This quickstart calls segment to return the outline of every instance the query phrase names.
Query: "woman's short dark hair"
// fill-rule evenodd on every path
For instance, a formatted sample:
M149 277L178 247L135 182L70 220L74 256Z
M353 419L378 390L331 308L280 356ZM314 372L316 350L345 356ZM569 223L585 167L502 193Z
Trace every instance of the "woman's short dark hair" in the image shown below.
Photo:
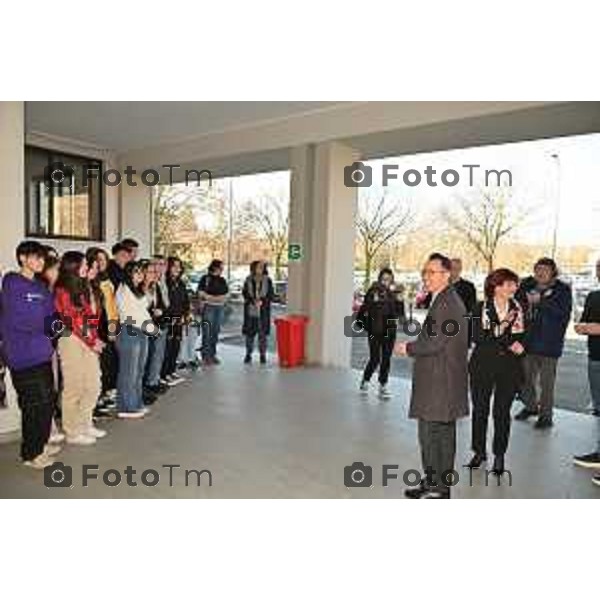
M392 280L394 280L394 275L392 269L388 267L385 267L380 270L377 280L379 283L385 275L387 275L391 276Z
M484 294L487 299L493 299L496 288L503 285L507 281L513 281L518 287L519 283L519 276L512 270L505 268L500 268L491 272L486 278L484 285Z
M213 259L209 265L208 268L208 273L211 274L215 271L218 270L222 270L223 268L223 261L219 259Z

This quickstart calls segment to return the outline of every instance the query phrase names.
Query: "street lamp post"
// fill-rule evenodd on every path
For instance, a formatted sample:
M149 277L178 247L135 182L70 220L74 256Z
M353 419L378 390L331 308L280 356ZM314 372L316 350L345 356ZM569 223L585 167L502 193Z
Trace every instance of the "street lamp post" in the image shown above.
M554 153L550 156L554 159L556 167L556 177L555 208L553 234L551 256L554 260L556 258L557 250L558 234L560 210L561 188L561 170L560 157L558 153Z
M228 196L228 231L227 254L227 281L231 280L232 247L233 227L233 179L229 177Z

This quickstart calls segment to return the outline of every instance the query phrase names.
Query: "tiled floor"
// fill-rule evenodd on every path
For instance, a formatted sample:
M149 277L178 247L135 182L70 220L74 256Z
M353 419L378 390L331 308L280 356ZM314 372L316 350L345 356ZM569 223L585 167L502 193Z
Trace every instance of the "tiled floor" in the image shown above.
M402 472L420 468L414 423L406 418L409 382L399 379L392 380L393 399L382 404L373 393L366 401L356 392L356 372L319 369L279 370L275 365L243 367L239 349L223 347L224 364L209 371L201 371L163 397L146 419L136 422L113 421L106 424L110 435L91 448L68 448L57 458L73 469L73 488L45 488L43 474L22 467L17 460L18 444L0 444L0 496L15 498L127 498L131 497L234 498L402 498ZM499 488L491 475L486 488L485 473L477 471L470 482L467 470L459 468L461 478L453 493L455 498L600 498L600 488L591 484L591 472L571 466L572 454L591 450L595 432L593 419L585 415L559 411L553 431L537 432L530 424L514 423L507 464L512 473L512 487L506 479ZM345 488L344 467L358 460L373 467L373 488ZM459 426L459 465L468 457L469 419ZM398 464L399 479L384 488L381 484L382 464ZM92 480L88 487L82 487L82 465L98 464L99 480ZM110 468L122 472L122 482L113 488L104 484L101 475ZM156 469L161 481L154 487L143 485L139 477L144 469ZM208 486L208 474L202 475L199 488L193 473L185 486L184 469L211 470L212 486ZM137 487L127 485L124 470L129 464L136 472ZM166 464L176 464L171 487Z

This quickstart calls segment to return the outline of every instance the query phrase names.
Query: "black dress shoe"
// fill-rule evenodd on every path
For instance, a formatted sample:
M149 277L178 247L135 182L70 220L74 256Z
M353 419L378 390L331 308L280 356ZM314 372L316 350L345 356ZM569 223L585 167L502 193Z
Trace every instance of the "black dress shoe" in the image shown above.
M540 416L536 422L534 426L537 429L544 429L551 428L553 425L553 421L551 417L547 416Z
M267 359L266 355L262 354L260 356L260 363L261 365L265 365L267 363Z
M157 399L157 395L154 393L148 388L146 388L143 392L143 401L144 405L149 406L155 403Z
M404 493L405 497L411 499L420 499L425 493L429 492L429 488L426 484L424 480L422 480L419 485L405 490Z
M487 460L487 456L485 454L481 454L475 453L469 462L464 466L470 469L476 469L480 467L482 463L486 461Z
M498 455L494 457L492 470L491 472L495 475L499 477L505 472L505 468L504 457L503 455Z
M525 407L514 416L515 420L522 421L524 421L528 419L533 416L535 416L539 413L537 411L529 409L530 408Z
M252 361L252 356L249 354L247 354L244 359L244 364L250 364Z
M168 385L161 382L160 383L154 386L148 386L148 390L155 395L162 395L164 394L170 389Z

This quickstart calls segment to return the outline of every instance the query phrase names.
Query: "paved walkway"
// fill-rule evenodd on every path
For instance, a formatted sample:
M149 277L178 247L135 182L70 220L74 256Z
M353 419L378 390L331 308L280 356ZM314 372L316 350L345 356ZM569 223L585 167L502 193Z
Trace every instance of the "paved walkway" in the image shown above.
M22 467L17 460L18 444L0 444L0 497L25 498L192 497L213 498L402 498L402 472L420 468L414 423L406 418L409 382L394 378L392 401L383 404L374 395L365 400L356 391L356 372L312 368L282 371L276 365L243 367L241 349L223 346L224 365L207 371L200 371L161 399L147 418L138 422L111 421L105 424L111 435L90 448L67 448L58 458L73 469L73 488L45 488L43 474ZM486 488L484 472L477 472L469 482L468 471L459 469L461 479L453 494L458 498L600 498L600 489L590 482L591 473L571 465L571 454L591 450L594 431L593 419L586 415L559 410L554 430L537 432L529 424L515 423L506 467L512 470L512 487L506 480L500 488L492 476ZM373 467L373 488L349 488L344 487L344 467L358 460ZM459 464L468 457L469 420L464 420L459 427ZM381 485L382 464L397 464L400 481L392 480L387 488ZM101 478L82 488L82 464L96 464ZM102 474L110 468L122 472L122 483L114 488L102 483ZM140 482L141 471L154 468L160 475L160 483L152 488ZM185 486L184 469L211 470L212 486L208 486L208 472L201 475L199 488L193 473ZM136 471L137 487L127 486L124 470L130 464ZM177 464L182 468L173 468L173 485L169 486L169 470L160 465Z

